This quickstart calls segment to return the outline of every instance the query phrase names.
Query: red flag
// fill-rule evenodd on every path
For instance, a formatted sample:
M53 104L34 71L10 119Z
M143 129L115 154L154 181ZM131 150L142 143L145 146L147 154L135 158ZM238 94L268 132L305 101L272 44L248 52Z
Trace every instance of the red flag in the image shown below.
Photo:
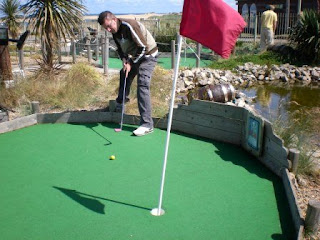
M240 14L227 4L221 0L184 0L182 19L180 26L180 34L194 40L211 49L224 58L228 58L229 57L238 37L245 27L246 23Z

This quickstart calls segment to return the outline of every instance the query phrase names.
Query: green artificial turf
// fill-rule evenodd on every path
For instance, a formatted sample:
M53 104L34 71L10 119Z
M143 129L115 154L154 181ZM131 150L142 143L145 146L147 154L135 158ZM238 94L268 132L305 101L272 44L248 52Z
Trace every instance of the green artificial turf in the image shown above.
M194 58L187 58L185 59L182 55L180 62L180 66L183 67L187 67L194 68L196 65L196 59ZM158 60L158 65L159 65L165 69L171 69L171 58L167 57L159 57ZM121 69L122 67L122 62L120 59L116 58L109 58L109 68L114 69ZM200 62L200 66L203 67L205 67L211 64L213 62L209 60L201 60ZM100 64L102 64L102 60L100 60Z
M248 239L292 239L292 224L289 218L289 212L280 179L271 173L255 159L237 147L200 138L180 134L172 133L168 159L163 205L166 215L159 217L150 216L149 210L157 206L158 201L166 132L156 129L154 133L143 137L131 137L132 126L126 126L122 132L116 133L113 129L119 125L105 124L74 125L70 124L48 124L34 126L0 135L0 225L1 239L11 240L16 239L75 239L79 240L84 239L149 239L158 240L177 239ZM109 160L109 155L115 155L117 160Z

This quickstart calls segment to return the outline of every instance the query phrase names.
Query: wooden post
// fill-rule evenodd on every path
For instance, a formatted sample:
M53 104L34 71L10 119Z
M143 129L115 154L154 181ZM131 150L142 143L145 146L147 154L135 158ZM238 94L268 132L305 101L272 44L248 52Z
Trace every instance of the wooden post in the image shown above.
M105 52L104 67L104 74L108 74L109 57L109 39L106 35L105 44Z
M105 58L105 52L106 42L104 34L102 37L101 35L101 40L100 38L102 49L101 53L102 57L102 65L104 68Z
M97 34L96 39L97 37L96 42L95 53L96 57L96 61L100 60L99 59L99 49L100 45L99 42L99 38Z
M62 62L61 51L61 43L59 40L58 45L58 63L61 63Z
M197 54L198 56L196 60L196 68L199 68L200 67L200 63L201 49L201 44L199 43L197 43Z
M320 201L314 200L310 200L308 204L305 222L305 226L306 230L307 233L316 234L317 230L318 231L320 224Z
M90 41L87 45L87 52L88 58L88 62L91 63L92 59L91 46Z
M24 53L23 49L20 49L19 51L18 49L19 61L20 68L23 72L24 70Z
M290 7L291 3L290 5L290 0L286 0L286 22L285 20L286 24L285 27L286 31L287 31L289 27L290 15Z
M258 16L256 13L255 18L254 33L254 41L255 45L257 41L257 34L258 30L257 32L258 28Z
M76 46L75 41L72 37L71 41L71 45L72 55L73 63L76 63Z
M175 67L175 40L171 40L171 66L173 70Z
M298 0L297 11L298 16L300 16L301 12L301 4L302 6L301 2L303 1L299 0Z
M292 171L295 175L296 174L298 166L299 161L299 157L300 151L296 149L290 149L289 152L289 157L288 155L289 160L291 160L292 164L291 173Z
M31 109L33 114L38 113L40 112L39 103L38 101L32 101L31 104Z

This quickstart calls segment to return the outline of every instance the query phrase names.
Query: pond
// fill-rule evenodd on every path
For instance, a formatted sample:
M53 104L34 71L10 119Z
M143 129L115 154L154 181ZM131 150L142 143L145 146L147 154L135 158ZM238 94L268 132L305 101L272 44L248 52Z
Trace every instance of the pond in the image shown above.
M285 127L289 127L289 125L296 125L303 128L302 130L305 134L307 131L311 137L320 140L319 122L320 114L320 87L300 86L288 86L288 87L268 85L255 86L257 87L239 89L249 97L255 97L255 101L252 103L259 114L272 122L277 121L281 121L281 125Z

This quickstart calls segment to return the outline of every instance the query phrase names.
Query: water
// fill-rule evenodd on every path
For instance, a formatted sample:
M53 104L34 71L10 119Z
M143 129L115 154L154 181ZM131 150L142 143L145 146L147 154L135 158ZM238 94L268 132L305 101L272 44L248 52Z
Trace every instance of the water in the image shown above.
M301 114L302 115L296 114L297 110L305 113L305 111L312 113L312 111L320 107L320 88L316 87L310 87L296 86L284 87L269 85L262 85L264 86L259 86L248 89L239 89L249 97L253 97L256 96L256 100L253 104L258 113L259 113L265 118L271 121L277 119L281 119L284 121L290 121L294 117L298 117L298 120L304 120L305 115Z

